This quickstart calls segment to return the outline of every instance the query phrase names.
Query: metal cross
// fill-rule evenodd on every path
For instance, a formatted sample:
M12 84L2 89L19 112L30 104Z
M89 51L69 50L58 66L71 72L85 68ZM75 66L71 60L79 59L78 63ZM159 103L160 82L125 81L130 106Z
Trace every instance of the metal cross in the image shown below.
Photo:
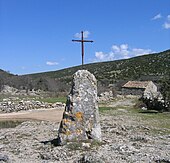
M84 42L94 42L91 40L84 40L83 33L83 31L81 31L81 40L71 40L77 42L81 42L82 54L82 68L84 64Z

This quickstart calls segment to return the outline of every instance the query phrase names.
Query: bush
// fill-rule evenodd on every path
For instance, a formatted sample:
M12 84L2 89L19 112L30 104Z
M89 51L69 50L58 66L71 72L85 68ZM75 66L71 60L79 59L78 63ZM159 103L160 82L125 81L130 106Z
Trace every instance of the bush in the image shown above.
M162 92L163 99L165 102L165 106L168 111L170 111L170 74L169 77L162 80L161 85L161 94Z
M163 101L158 100L157 98L151 99L144 98L142 99L144 103L145 104L146 104L148 110L157 110L159 112L169 111L165 103L165 101L161 100Z

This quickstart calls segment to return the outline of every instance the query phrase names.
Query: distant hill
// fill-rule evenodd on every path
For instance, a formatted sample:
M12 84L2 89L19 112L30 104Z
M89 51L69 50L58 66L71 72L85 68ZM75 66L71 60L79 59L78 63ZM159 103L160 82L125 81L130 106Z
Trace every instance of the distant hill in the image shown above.
M156 82L165 77L170 77L170 50L168 50L163 52L152 54L145 55L132 58L128 59L112 61L95 63L88 64L84 65L84 69L88 70L95 75L97 79L100 86L106 87L110 84L116 84L114 83L120 84L129 80L152 80ZM47 72L18 76L11 78L15 82L12 82L13 86L19 87L23 86L28 88L32 88L41 89L52 91L64 91L69 89L72 79L72 75L78 70L83 68L81 66L73 67L56 71Z
M10 72L2 70L1 68L0 71L0 77L10 77L14 75L10 73Z
M128 59L113 61L105 62L93 63L84 65L84 69L86 69L93 73L100 82L104 81L102 82L112 83L119 80L152 80L157 81L161 79L162 77L170 75L170 50L169 50L159 53L152 54L140 56ZM52 78L64 82L68 83L72 80L72 76L77 70L81 69L81 66L77 66L75 67L55 71L33 74L28 75L29 77L36 78L45 77Z
M3 85L7 83L7 81L11 80L11 78L13 75L6 71L0 69L0 92L1 90Z

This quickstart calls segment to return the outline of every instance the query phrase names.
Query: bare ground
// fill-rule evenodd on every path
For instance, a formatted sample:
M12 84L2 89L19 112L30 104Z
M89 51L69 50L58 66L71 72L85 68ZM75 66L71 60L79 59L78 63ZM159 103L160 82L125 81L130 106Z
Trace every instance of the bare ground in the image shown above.
M119 100L119 105L110 110L105 110L100 113L102 134L102 143L95 142L92 144L80 142L71 142L63 146L57 146L53 143L57 136L57 132L59 127L59 122L62 116L63 110L55 110L55 109L35 111L22 113L3 115L0 118L24 118L42 120L40 121L34 121L30 120L23 123L14 128L10 128L0 129L0 162L19 163L170 163L170 113L152 114L142 114L133 109L131 105L126 107L121 105Z
M33 120L41 120L45 121L60 122L62 117L63 111L65 110L61 109L56 108L58 109L51 108L53 109L43 109L33 110L18 112L8 113L0 114L0 121L9 120L25 120L23 119L30 120L28 119Z

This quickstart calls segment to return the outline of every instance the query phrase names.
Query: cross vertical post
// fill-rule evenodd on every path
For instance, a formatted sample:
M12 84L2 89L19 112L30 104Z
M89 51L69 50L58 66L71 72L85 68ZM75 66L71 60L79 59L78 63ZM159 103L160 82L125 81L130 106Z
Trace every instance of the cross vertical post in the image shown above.
M82 43L81 41L82 51L82 67L84 64L84 44L83 31L81 33L81 39Z
M82 67L83 69L84 61L84 42L91 42L92 43L94 41L90 40L84 40L83 30L82 32L81 30L81 40L71 40L74 42L81 42L82 58Z

